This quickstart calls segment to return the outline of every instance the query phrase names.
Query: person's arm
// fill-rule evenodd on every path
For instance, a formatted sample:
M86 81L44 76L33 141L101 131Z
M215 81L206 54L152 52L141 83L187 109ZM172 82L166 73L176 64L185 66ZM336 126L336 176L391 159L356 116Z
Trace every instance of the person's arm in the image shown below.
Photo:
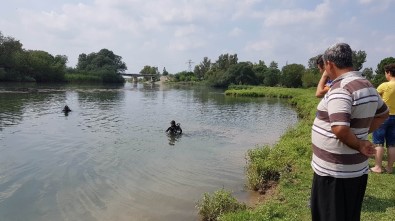
M329 77L326 72L327 71L324 71L318 84L317 87L315 96L318 98L322 98L327 92L329 89L328 85L327 87L326 84L326 83Z
M381 98L380 98L378 102L379 108L376 112L377 115L374 118L371 124L369 129L369 133L373 132L374 131L379 128L384 121L389 117L389 111L388 107L385 102L381 99L384 92L383 85L385 84L382 84L378 86L377 91Z
M366 156L371 157L375 155L376 151L374 146L375 145L370 142L371 141L358 139L355 134L351 131L350 127L342 125L331 126L332 131L336 136L338 139L349 147L358 151Z
M373 132L374 131L379 128L384 121L389 117L389 111L387 111L387 112L378 116L374 117L374 118L371 124L369 129L369 133Z

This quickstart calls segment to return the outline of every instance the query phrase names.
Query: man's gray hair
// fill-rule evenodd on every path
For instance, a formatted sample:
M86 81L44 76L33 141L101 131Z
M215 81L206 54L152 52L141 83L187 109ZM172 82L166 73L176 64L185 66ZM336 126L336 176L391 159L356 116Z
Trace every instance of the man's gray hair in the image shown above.
M348 67L353 67L353 61L352 57L353 53L351 48L348 44L344 43L338 43L328 48L324 53L323 58L325 62L330 61L334 63L339 69L350 68Z

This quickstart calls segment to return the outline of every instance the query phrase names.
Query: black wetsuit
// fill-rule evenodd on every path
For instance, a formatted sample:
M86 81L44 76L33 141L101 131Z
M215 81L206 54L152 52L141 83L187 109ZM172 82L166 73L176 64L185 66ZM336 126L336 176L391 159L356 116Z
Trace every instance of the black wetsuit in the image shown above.
M167 132L169 132L173 134L182 134L182 130L180 126L178 125L173 125L169 127L166 131Z

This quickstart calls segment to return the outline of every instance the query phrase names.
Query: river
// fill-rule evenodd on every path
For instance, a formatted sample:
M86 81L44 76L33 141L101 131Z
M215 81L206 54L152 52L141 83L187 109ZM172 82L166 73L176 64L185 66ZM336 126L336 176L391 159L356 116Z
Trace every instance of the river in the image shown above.
M127 83L121 86L48 85L0 83L0 220L5 221L106 221L110 220L125 221L174 221L199 220L195 206L205 192L211 192L224 188L233 192L238 199L245 200L249 195L245 188L245 156L248 149L276 142L283 133L297 122L297 114L284 100L265 98L238 98L224 96L223 91L204 87L168 86L164 85ZM165 132L172 119L181 124L183 135L175 137L168 136ZM72 110L67 116L61 111L66 103Z

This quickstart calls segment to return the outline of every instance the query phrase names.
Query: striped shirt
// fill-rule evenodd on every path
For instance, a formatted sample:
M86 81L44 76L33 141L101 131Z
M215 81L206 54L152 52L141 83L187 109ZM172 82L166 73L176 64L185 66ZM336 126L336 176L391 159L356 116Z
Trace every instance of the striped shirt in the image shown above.
M315 119L312 128L312 145L313 153L311 165L315 173L321 176L330 176L338 178L351 178L360 176L368 173L368 157L349 147L338 139L331 129L331 126L341 125L345 126L349 126L353 133L360 139L367 140L370 125L374 117L388 112L388 108L370 82L361 76L360 72L349 72L340 76L333 81L331 88L318 105Z

